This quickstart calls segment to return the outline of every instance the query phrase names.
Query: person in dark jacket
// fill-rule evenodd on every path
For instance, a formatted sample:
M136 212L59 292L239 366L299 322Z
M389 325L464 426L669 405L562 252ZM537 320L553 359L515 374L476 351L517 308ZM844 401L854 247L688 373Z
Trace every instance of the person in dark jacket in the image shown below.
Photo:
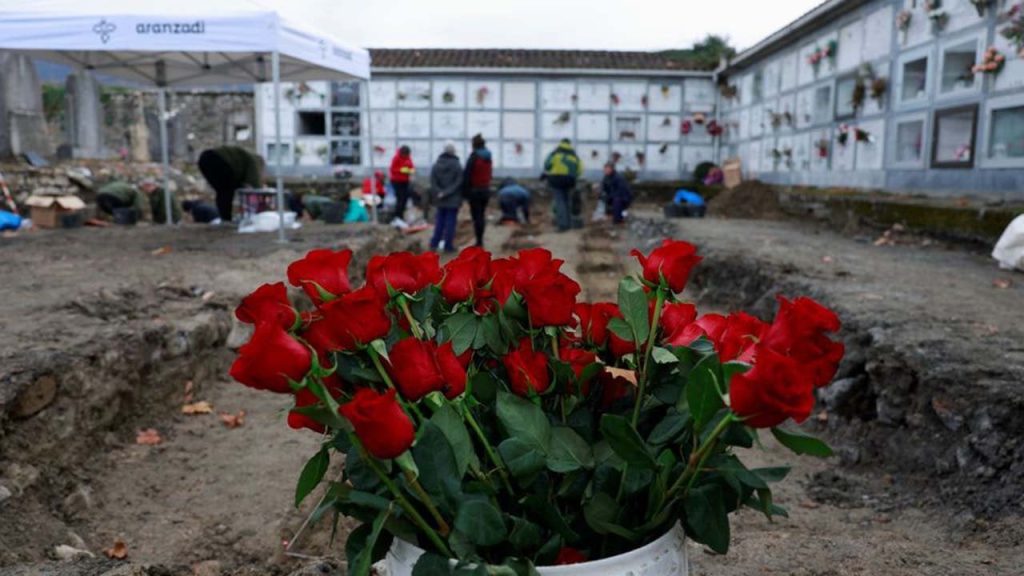
M411 157L411 150L409 146L403 145L398 150L392 161L390 168L390 178L395 194L396 203L395 216L398 220L404 221L405 210L410 197L411 181L415 171L415 167Z
M571 204L577 180L582 173L582 164L568 139L563 139L554 151L550 153L545 162L543 176L553 193L556 216L556 224L559 231L563 232L569 230L572 225L573 208Z
M243 148L235 146L224 146L202 152L197 163L200 171L216 193L216 204L219 215L223 222L231 222L235 191L241 188L260 188L262 181L264 162L260 156L251 153Z
M608 212L610 213L615 224L622 224L624 220L624 212L630 205L632 201L632 192L624 176L617 171L614 162L607 162L604 167L604 177L602 183L602 190Z
M520 219L519 214L522 213L522 221L529 223L530 219L530 215L529 211L531 198L530 191L525 188L511 178L506 178L502 182L498 192L499 205L500 205L502 212L501 222L512 222L519 223Z
M462 199L461 194L463 187L463 170L459 159L455 152L455 145L449 142L445 144L444 151L438 158L431 170L429 195L431 204L436 208L435 230L429 245L432 250L437 250L443 239L445 252L455 252L454 244L457 216Z
M487 205L491 194L492 166L492 157L481 134L477 134L472 139L472 152L466 163L463 179L464 194L469 202L476 240L476 246L482 247L486 222L485 218Z

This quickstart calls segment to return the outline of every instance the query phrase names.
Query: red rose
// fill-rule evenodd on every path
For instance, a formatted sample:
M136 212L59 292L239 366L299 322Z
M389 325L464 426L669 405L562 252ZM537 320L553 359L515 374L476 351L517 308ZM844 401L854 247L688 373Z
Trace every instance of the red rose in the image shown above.
M670 343L680 337L685 329L696 320L697 314L696 308L693 304L687 303L666 303L663 308L659 323L663 333L663 340Z
M387 289L388 285L395 291L411 294L415 294L429 285L440 283L442 276L442 271L439 264L439 256L433 252L429 252L418 255L407 252L398 252L383 256L374 256L368 263L366 276L367 280L367 285L371 285L381 295L386 297L388 293Z
M323 319L318 319L310 322L298 335L308 344L313 348L316 353L320 366L328 368L334 364L330 360L330 353L334 351L339 351L345 349L344 343L335 334L330 323Z
M709 313L700 317L682 329L666 335L666 343L675 346L688 346L698 339L702 336L706 336L712 343L717 342L726 327L727 321L725 316L713 313Z
M581 290L580 285L562 273L547 274L534 278L520 288L532 326L536 328L550 326L565 326L572 323L573 311L577 296Z
M544 392L550 387L550 377L548 369L548 360L545 354L534 350L530 338L523 338L517 348L509 352L503 359L503 363L509 375L509 382L511 390L516 394L522 396L527 396L530 390L539 394Z
M584 340L596 347L601 348L607 347L613 356L620 357L633 353L636 349L634 342L620 338L607 328L612 318L624 318L616 303L606 302L599 302L594 304L580 303L574 309L575 315L579 318L581 331Z
M562 547L556 556L554 565L568 565L580 563L587 561L587 559L585 555L577 549L569 547Z
M499 303L505 304L512 292L516 291L522 294L527 285L536 279L542 276L550 277L558 274L564 261L553 258L550 251L542 248L536 248L521 251L514 257L496 260L491 263L491 270L494 276L491 288Z
M236 380L250 387L281 393L291 393L290 381L300 382L311 369L312 353L308 347L291 336L277 324L270 322L262 322L257 325L250 341L239 349L239 353L230 370L230 375Z
M298 430L305 428L321 434L326 431L326 427L307 415L297 412L294 409L288 412L287 421L288 426L293 429ZM318 397L306 387L295 393L295 409L303 408L315 405L319 403Z
M288 300L287 289L283 282L271 284L264 284L243 299L241 304L236 308L235 315L239 321L250 324L257 324L261 322L271 322L279 325L283 330L290 330L296 327L299 321L299 315Z
M390 459L398 457L411 447L415 437L414 424L395 399L396 391L392 389L383 394L368 388L364 388L357 391L351 401L341 406L339 412L352 423L356 434L371 455L379 459Z
M491 271L493 275L493 279L491 283L491 294L501 305L505 304L515 288L516 272L518 265L517 261L512 258L496 259L491 262Z
M471 247L465 249L455 258L447 263L444 268L444 278L441 284L441 295L450 303L462 302L473 298L477 292L484 288L492 279L490 269L491 257L490 253L478 247Z
M747 361L753 353L754 346L759 342L767 329L768 325L752 315L741 312L734 312L727 317L725 328L715 343L715 348L722 362L726 362L738 359Z
M391 329L391 319L387 313L385 300L368 285L355 291L341 296L323 305L321 310L334 342L342 346L344 350L353 350L374 340L385 337Z
M745 419L744 424L756 428L775 427L790 417L800 423L809 416L814 406L814 388L811 372L802 367L798 361L784 356L769 348L759 346L756 353L756 362L750 371L732 377L729 389L730 405L733 412Z
M766 330L762 340L763 345L798 361L812 373L812 379L815 387L820 387L829 383L834 376L845 350L843 343L832 341L826 334L838 331L841 327L838 315L810 298L801 297L791 301L779 296L780 308L773 323Z
M291 285L302 288L314 303L318 305L324 302L351 291L347 270L352 257L352 251L347 249L336 251L325 249L316 249L307 253L305 257L290 264L287 270L288 281Z
M438 346L434 341L425 341L412 337L408 337L395 344L389 353L391 374L395 384L404 397L414 402L434 391L442 391L448 399L454 399L465 391L467 378L466 369L471 353L463 354L465 362L454 354L452 343L448 342Z
M663 277L670 290L677 293L682 292L685 287L692 269L701 261L701 257L697 256L695 246L686 242L666 239L661 246L652 251L646 258L642 253L635 249L630 253L637 258L643 269L643 278L653 284L660 284Z
M585 385L589 378L586 381L582 379L584 370L597 361L597 355L593 352L578 348L566 347L562 347L559 352L559 359L563 362L569 364L575 374L576 380L581 386L583 393L586 394L586 389ZM571 395L576 393L575 383L571 383L567 390Z

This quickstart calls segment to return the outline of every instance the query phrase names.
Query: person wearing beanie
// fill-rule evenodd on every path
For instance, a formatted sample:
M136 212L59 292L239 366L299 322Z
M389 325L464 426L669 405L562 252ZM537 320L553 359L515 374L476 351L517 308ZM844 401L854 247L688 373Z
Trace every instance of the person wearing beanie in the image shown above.
M469 203L476 240L476 246L482 247L486 223L486 209L491 193L492 168L493 164L491 153L486 147L486 142L480 133L472 137L472 152L466 163L463 178L463 192Z
M456 152L454 143L446 142L443 151L433 166L431 171L429 196L432 205L436 207L435 228L430 244L431 250L438 250L443 240L443 247L446 252L455 252L454 242L456 227L457 215L462 201L461 194L463 183L463 172L461 164Z

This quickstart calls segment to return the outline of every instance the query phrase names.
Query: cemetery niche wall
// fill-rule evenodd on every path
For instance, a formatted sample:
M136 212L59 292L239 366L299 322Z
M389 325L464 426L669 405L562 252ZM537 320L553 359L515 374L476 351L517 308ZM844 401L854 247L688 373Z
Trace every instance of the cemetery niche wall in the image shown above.
M734 58L721 75L720 113L724 120L721 157L740 156L746 177L782 184L871 188L939 195L979 193L1024 201L1024 2L1018 0L849 0L828 2Z
M687 64L651 53L505 50L371 50L373 78L368 84L315 82L282 85L285 120L282 124L282 158L295 174L320 174L340 168L359 174L388 166L398 146L408 145L420 170L430 166L450 139L463 159L468 155L471 136L482 133L494 155L495 174L536 177L541 173L544 159L563 137L572 141L589 177L597 176L610 159L648 179L678 179L688 177L700 162L715 160L715 138L709 128L716 117L717 94L712 71L691 69ZM256 91L258 147L272 163L275 150L271 105L274 88L263 84Z

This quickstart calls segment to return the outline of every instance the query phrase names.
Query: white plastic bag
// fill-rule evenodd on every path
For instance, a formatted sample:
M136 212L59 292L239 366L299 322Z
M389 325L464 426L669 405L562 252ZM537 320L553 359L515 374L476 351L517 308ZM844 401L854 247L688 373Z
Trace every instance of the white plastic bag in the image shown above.
M239 233L271 232L276 231L280 228L281 220L279 214L275 211L266 211L254 215L241 224L238 229ZM285 229L296 229L302 226L296 220L296 213L292 212L284 212L284 223Z
M1024 214L1016 217L1008 226L995 246L992 255L999 263L1001 269L1016 269L1024 272Z

